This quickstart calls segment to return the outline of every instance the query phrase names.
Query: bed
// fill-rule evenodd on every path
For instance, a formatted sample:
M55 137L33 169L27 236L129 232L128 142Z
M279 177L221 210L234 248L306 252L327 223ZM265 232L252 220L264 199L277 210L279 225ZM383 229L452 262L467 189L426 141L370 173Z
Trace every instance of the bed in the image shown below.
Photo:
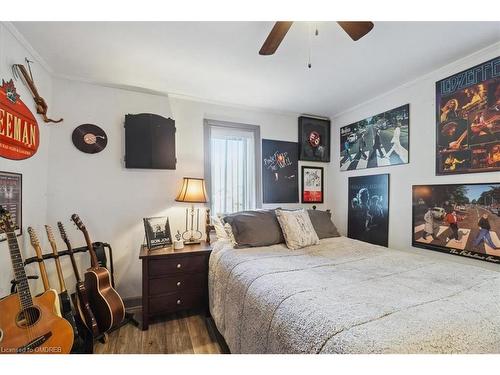
M214 242L209 264L209 301L212 318L232 353L500 353L500 273L474 266L439 260L428 256L414 254L373 245L344 237L322 239L318 245L292 251L283 244L234 250L229 241Z

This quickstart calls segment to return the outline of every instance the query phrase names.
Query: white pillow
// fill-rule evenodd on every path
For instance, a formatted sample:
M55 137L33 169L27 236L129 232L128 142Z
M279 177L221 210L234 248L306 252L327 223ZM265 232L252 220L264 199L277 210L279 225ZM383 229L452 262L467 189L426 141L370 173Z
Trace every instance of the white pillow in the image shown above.
M216 234L217 240L221 240L228 239L228 235L220 217L216 216L212 216L212 223L213 223Z
M293 249L297 249L312 245L315 245L321 243L313 226L308 213L303 209L291 211L276 209L276 215L284 236L288 248Z
M233 233L231 225L228 223L224 223L220 216L216 216L212 217L212 223L213 223L216 234L217 240L226 240L231 242L234 247L237 244Z

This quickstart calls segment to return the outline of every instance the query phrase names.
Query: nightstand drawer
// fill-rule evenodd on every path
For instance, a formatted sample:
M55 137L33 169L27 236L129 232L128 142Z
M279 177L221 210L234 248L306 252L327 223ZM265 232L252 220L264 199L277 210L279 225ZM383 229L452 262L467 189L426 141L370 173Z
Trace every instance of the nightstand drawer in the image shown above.
M149 272L151 277L159 276L163 276L171 274L180 273L185 273L206 272L208 260L207 256L201 255L197 256L177 257L172 259L159 259L151 260L149 266Z
M207 276L205 272L199 272L201 273L189 274L179 274L175 276L169 277L164 277L152 279L149 282L149 292L151 296L168 293L192 290L206 287L207 280Z
M204 289L198 289L196 290L169 294L150 298L150 313L154 314L162 312L170 312L203 306L205 302L206 296Z

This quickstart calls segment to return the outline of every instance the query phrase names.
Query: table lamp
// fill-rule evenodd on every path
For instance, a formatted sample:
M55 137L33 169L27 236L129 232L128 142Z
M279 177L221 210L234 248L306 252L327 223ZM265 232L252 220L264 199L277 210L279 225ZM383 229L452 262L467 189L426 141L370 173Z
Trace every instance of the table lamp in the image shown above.
M198 244L203 236L202 232L199 229L199 209L196 210L196 229L194 229L194 220L195 214L194 203L208 203L207 195L205 187L205 182L203 178L184 177L182 187L174 201L181 202L191 203L191 207L190 210L186 208L186 230L181 234L185 244ZM188 227L189 215L191 217L190 230Z

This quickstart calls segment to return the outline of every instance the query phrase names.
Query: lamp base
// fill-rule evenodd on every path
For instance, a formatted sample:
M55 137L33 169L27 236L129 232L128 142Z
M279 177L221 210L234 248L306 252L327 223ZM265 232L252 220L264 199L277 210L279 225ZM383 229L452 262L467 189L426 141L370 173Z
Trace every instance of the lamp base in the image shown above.
M199 244L202 242L199 240L194 239L192 240L185 240L184 243L186 245L190 245Z

